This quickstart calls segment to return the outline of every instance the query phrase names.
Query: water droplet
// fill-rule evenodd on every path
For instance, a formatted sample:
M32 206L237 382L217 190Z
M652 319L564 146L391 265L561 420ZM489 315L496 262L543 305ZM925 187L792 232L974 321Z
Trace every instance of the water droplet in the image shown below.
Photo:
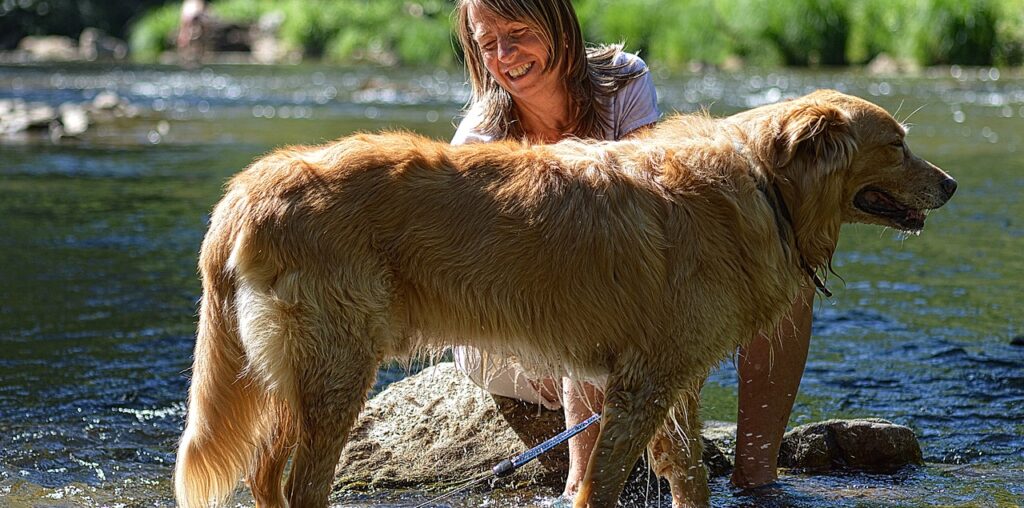
M953 120L957 123L963 123L965 120L965 115L962 111L958 110L953 113Z

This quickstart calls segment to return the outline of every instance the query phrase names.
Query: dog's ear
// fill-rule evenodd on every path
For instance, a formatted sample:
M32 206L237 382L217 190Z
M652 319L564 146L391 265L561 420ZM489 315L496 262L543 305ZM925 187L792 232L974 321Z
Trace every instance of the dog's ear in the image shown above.
M855 148L855 141L851 132L849 114L834 106L820 101L795 105L779 119L780 128L776 142L776 167L782 168L802 159L806 162L820 167L827 172L850 165Z

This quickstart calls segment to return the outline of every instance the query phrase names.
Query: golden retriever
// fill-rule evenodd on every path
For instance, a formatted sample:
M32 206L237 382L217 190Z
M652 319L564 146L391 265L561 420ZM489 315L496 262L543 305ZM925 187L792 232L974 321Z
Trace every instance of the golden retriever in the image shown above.
M701 457L695 387L711 368L760 331L771 328L789 308L799 289L829 268L842 222L861 222L914 231L922 229L926 211L945 204L957 186L953 178L908 150L904 127L877 105L833 91L825 91L718 120L700 115L671 117L639 138L616 142L567 141L541 147L515 142L454 146L405 133L351 136L325 146L285 148L264 157L233 178L215 210L199 257L203 290L186 426L178 451L175 478L176 499L185 508L223 503L245 477L259 506L325 507L336 462L382 360L461 343L516 356L528 365L583 380L607 378L599 438L575 506L614 506L634 461L649 446L657 472L669 480L675 505L707 505L710 496ZM286 462L295 455L284 490L281 483Z

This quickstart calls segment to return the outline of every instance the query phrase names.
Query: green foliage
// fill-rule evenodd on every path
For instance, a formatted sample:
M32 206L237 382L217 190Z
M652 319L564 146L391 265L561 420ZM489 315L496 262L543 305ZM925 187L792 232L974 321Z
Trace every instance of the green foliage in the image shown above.
M153 62L157 60L160 54L173 46L173 39L177 31L180 21L181 3L170 3L152 10L138 22L132 26L129 35L129 44L133 58L138 61L145 62Z
M1017 66L1024 65L1024 7L1019 0L1003 0L1000 4L999 13L996 24L996 37L995 58L997 64Z
M770 3L753 0L743 1L741 8L755 20L761 20L759 31L754 36L767 42L777 50L787 66L807 66L811 64L846 65L846 45L850 30L850 19L847 7L849 3L845 0L789 0L784 2Z
M924 65L945 64L990 65L994 63L996 2L989 0L975 0L971 2L964 2L960 0L928 0L911 19L907 20L912 44L912 55L916 61Z
M1021 65L1024 61L1024 4L1019 0L790 0L783 2L765 2L761 0L582 0L578 2L581 19L586 15L592 19L583 22L593 40L616 40L625 37L631 48L645 50L648 57L656 63L678 66L689 61L720 63L735 54L756 65L845 65L849 63L865 63L883 52L924 65L951 64L976 65Z
M848 49L849 62L866 63L882 53L886 53L894 57L905 59L912 58L912 38L908 36L907 23L920 9L921 1L912 1L894 2L890 0L863 0L850 5L852 27Z
M364 61L413 65L436 65L449 66L454 63L454 55L451 47L449 17L452 3L441 0L222 0L211 3L211 12L220 19L243 23L254 23L264 14L277 11L284 15L279 35L286 46L293 50L302 50L307 56L324 58L330 61L351 63Z
M678 67L694 61L718 63L741 50L729 28L724 22L717 2L710 0L581 0L574 3L587 40L606 43L623 42L630 52L640 52L644 58L663 65Z

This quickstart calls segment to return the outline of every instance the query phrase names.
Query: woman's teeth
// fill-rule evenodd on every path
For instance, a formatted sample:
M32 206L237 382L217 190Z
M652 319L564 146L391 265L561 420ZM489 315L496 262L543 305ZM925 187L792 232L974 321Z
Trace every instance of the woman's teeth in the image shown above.
M532 66L532 63L528 63L519 67L513 68L508 71L509 76L516 79L524 75L529 71Z

